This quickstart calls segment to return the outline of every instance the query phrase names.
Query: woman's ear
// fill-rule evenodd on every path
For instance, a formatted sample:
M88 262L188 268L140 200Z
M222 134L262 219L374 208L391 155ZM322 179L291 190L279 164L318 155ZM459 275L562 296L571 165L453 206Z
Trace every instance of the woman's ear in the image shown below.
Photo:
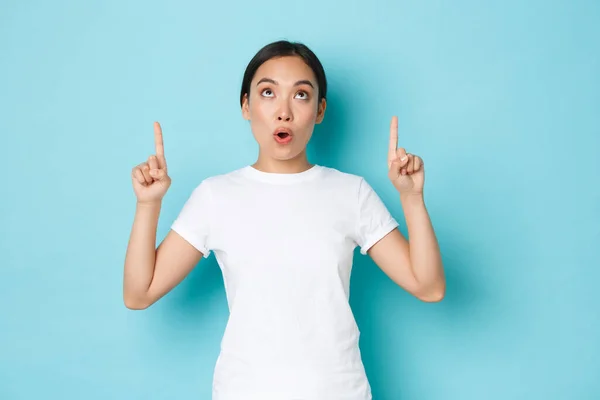
M323 120L325 114L326 106L326 101L323 97L320 102L318 108L316 122L316 124L320 124Z
M243 118L249 121L250 119L249 104L248 93L244 94L242 104L242 114Z

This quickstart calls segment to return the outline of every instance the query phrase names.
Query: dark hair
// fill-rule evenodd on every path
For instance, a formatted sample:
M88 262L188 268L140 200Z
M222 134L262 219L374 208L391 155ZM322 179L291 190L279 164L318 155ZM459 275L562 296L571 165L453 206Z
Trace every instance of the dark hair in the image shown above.
M240 99L240 105L243 105L244 95L249 94L251 82L256 72L261 65L270 59L288 56L298 56L311 68L316 77L317 81L319 97L319 102L326 97L327 87L327 82L324 69L321 63L315 54L305 45L301 43L281 40L266 45L256 53L249 63L244 74L241 88Z

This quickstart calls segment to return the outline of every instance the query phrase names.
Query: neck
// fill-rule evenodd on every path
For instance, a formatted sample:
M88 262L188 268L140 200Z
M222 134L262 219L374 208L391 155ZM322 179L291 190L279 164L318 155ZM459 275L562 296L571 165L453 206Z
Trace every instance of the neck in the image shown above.
M298 155L298 156L291 159L281 160L259 155L258 160L251 166L258 170L270 173L298 173L303 172L314 166L308 161L305 151Z

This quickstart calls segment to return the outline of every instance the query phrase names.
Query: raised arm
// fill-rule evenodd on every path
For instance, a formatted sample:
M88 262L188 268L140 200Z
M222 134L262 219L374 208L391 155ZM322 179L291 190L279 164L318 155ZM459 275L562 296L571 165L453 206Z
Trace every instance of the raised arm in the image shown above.
M422 159L415 155L406 153L405 148L398 148L398 122L395 116L390 124L390 138L388 152L388 177L398 191L407 224L409 241L405 238L398 229L392 231L369 250L369 254L377 265L397 284L421 300L428 302L436 302L442 300L445 294L445 277L439 248L433 226L426 208L423 195L424 179L424 168Z
M154 137L156 154L149 157L147 161L134 167L132 171L132 182L137 201L135 214L125 259L123 285L123 297L125 306L131 309L145 309L154 303L182 281L204 255L174 231L170 231L157 249L156 244L157 227L163 198L171 184L164 153L163 137L160 125L156 122L154 126Z

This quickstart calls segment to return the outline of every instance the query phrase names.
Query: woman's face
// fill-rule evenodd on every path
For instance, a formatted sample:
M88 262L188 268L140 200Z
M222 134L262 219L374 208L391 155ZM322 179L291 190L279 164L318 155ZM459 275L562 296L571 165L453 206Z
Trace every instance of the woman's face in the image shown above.
M259 67L251 83L250 94L243 99L242 112L245 119L250 121L253 134L260 147L261 155L278 160L291 160L304 152L307 144L313 133L314 125L320 123L323 119L326 104L325 100L318 101L318 88L315 76L311 68L299 57L282 57L269 60Z

